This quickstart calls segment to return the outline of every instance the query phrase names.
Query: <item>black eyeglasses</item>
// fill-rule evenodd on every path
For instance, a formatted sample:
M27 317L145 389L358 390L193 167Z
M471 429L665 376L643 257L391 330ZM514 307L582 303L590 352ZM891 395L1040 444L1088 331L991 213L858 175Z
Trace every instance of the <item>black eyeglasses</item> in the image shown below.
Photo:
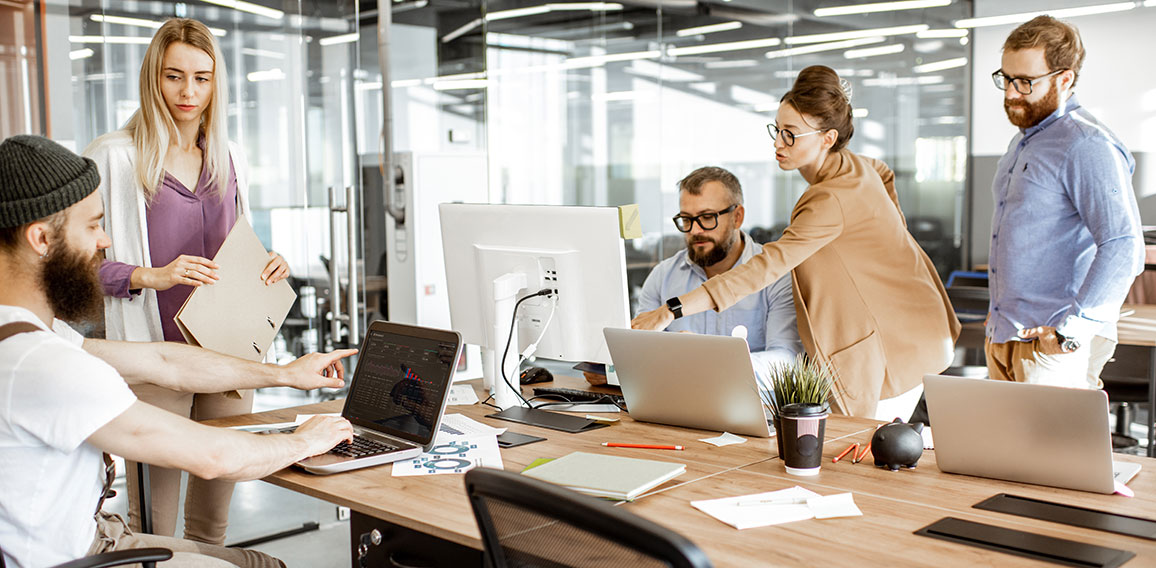
M1010 83L1019 94L1027 95L1031 95L1033 85L1041 80L1059 74L1068 69L1059 69L1049 73L1032 78L1024 77L1009 77L1001 70L996 70L991 76L996 87L1002 91L1006 91L1007 85Z
M784 142L786 146L793 146L796 138L822 133L822 130L817 130L800 134L796 134L786 129L781 129L772 123L767 125L768 133L773 140L777 139L780 133L782 134Z
M680 232L687 233L691 231L696 220L703 230L708 231L717 228L719 216L727 214L735 210L738 205L734 204L720 211L703 213L695 216L680 214L673 217L674 223Z

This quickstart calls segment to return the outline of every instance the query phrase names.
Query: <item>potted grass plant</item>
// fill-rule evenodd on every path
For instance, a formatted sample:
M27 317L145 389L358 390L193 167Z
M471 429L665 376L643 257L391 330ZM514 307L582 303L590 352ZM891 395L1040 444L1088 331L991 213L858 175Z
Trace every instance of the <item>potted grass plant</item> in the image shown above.
M780 409L788 404L801 403L828 405L828 401L834 381L834 374L830 366L816 359L811 358L799 353L793 361L784 361L773 364L769 370L770 391L760 390L762 402L771 414L776 433L779 455L783 455L782 437L779 433L780 429Z

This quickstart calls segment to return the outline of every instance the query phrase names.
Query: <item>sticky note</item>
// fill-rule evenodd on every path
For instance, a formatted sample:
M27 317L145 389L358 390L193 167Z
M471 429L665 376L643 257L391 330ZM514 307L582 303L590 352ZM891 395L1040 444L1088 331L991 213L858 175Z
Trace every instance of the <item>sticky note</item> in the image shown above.
M623 239L633 239L642 237L641 222L639 208L638 204L631 204L629 205L623 205L618 207L620 224L620 232Z

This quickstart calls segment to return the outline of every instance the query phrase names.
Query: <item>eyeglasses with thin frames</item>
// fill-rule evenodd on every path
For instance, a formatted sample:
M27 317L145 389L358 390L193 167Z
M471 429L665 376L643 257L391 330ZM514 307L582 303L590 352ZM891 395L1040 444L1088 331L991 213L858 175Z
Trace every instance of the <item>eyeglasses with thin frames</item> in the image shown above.
M1026 77L1009 77L1001 70L996 70L991 76L996 87L1001 91L1005 91L1009 82L1019 94L1028 95L1032 94L1032 89L1035 84L1040 81L1066 71L1068 69L1058 69L1046 74L1032 78Z
M705 232L717 228L719 216L727 214L736 209L737 203L732 205L718 212L708 212L693 216L685 214L680 214L673 217L674 224L679 231L685 233L689 233L693 228L695 221Z
M780 132L783 136L783 139L786 146L793 146L797 138L822 133L824 130L817 130L799 134L796 134L786 129L781 129L772 123L767 125L768 132L771 138L776 141Z

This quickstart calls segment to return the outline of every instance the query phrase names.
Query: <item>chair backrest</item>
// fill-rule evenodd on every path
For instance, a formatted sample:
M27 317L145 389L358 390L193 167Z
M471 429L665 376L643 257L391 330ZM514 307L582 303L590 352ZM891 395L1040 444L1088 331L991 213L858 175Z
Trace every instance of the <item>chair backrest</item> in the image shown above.
M712 566L703 551L685 537L603 501L534 479L496 469L474 468L465 475L466 489L484 542L485 554L494 568L579 567L628 566L632 568L668 567L673 568L708 568Z

